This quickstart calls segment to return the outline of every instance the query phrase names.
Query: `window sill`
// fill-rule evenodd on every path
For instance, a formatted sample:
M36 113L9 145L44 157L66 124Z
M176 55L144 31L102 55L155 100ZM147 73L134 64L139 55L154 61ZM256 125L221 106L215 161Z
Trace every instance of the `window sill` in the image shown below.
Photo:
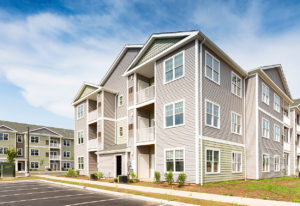
M167 82L166 83L165 79L163 84L166 85L180 79L184 78L184 74L183 76L181 76L175 79L171 80Z
M232 174L242 174L244 172L240 171L238 172L232 172Z
M164 127L164 129L174 128L184 126L186 124L184 123L182 124L172 126Z
M220 127L216 127L206 124L205 125L205 126L216 129L220 129Z
M221 173L219 172L213 172L209 173L205 172L206 175L216 175Z
M220 85L220 81L218 82L216 82L208 77L208 76L205 75L205 78L214 83L218 85L219 87Z
M236 94L231 91L231 95L232 94L237 97L241 99L242 99L242 95L240 96Z

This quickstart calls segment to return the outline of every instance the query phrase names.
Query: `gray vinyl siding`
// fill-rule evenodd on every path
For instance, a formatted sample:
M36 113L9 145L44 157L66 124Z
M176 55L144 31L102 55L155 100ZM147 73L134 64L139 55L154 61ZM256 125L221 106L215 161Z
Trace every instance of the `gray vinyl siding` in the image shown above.
M259 145L259 160L258 158L259 166L259 178L265 178L278 177L282 175L281 172L274 172L274 155L279 155L280 159L281 169L283 168L283 145L282 138L280 138L280 142L276 142L274 139L274 124L277 124L280 128L280 137L282 137L283 131L283 125L279 122L270 117L266 114L262 112L259 111L258 133ZM262 137L262 118L263 118L269 121L270 127L270 138L268 139L264 137ZM270 159L270 172L262 172L262 156L264 153L269 155Z
M104 117L108 118L112 118L115 119L115 108L116 110L115 103L115 95L107 92L104 92L104 105L103 103L104 109Z
M202 64L203 68L202 75L202 83L203 87L202 89L203 103L202 101L203 109L202 115L203 123L203 136L206 136L229 141L243 144L244 140L243 135L239 135L231 133L231 112L237 113L244 117L243 112L243 90L242 93L242 99L231 92L231 79L232 71L239 75L242 81L242 85L244 88L244 84L242 76L231 68L220 58L216 55L210 50L204 46L202 55ZM205 52L206 50L216 58L220 61L220 85L205 77ZM220 129L213 128L205 125L206 107L205 100L208 100L220 105ZM242 119L242 128L244 127L243 123L244 121Z
M121 155L122 157L122 174L125 175L126 175L125 172L125 154L123 153L117 153L115 154L103 154L99 156L99 162L98 171L102 172L104 176L104 177L111 178L116 176L116 155Z
M271 69L267 69L263 71L271 78L271 79L282 91L286 92L283 85L280 75L277 68L273 68Z
M114 121L104 120L104 136L103 134L104 140L104 149L109 147L115 144L115 123Z
M127 119L125 119L123 120L117 121L116 123L117 133L116 137L117 139L116 144L123 144L127 143L127 132L128 134L127 130L128 126L127 128ZM123 127L123 136L120 136L120 129L118 128Z
M291 151L290 156L291 154L290 163L290 170L292 175L296 173L297 154L296 142L297 140L296 136L297 134L297 130L296 115L297 115L295 110L291 110L290 113L291 127L293 128L290 131L290 141Z
M256 153L258 152L256 149L256 110L257 112L256 103L256 76L252 76L247 79L246 84L246 129L246 162L247 160L246 166L247 164L246 172L247 178L252 179L256 179Z
M164 165L164 150L170 148L176 148L180 147L185 149L185 172L187 175L187 182L195 182L195 109L195 69L195 51L194 42L191 42L178 50L164 57L156 62L156 71L155 75L156 89L156 109L155 113L156 121L156 143L155 147L156 155L156 170L163 174L165 170ZM163 61L168 58L177 53L185 50L185 60L184 77L181 78L166 84L163 83L164 71ZM164 105L176 101L181 100L184 99L184 125L171 128L164 128Z

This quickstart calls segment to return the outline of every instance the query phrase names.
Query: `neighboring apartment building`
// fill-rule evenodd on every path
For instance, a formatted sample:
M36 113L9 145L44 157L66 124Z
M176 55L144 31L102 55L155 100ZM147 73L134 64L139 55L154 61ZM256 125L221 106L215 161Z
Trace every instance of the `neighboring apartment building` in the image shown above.
M74 168L74 131L72 130L35 125L4 121L0 121L0 161L6 161L6 149L10 148L14 148L19 152L15 161L16 167L16 171L28 171L28 141L29 139L29 164L30 170L45 170L49 168L53 170L66 170L70 168ZM28 126L30 131L29 133L30 138L28 139Z
M162 174L172 169L176 178L179 173L183 172L187 174L187 181L200 184L219 181L249 178L257 179L265 177L277 176L270 167L274 164L269 165L269 171L265 173L262 160L264 154L273 155L279 155L279 167L281 172L284 146L281 135L284 131L290 132L290 124L284 124L284 113L281 108L285 105L289 114L289 106L292 102L280 65L263 68L249 72L244 70L203 34L197 31L153 34L144 45L129 45L125 46L99 85L84 83L78 92L73 102L75 118L75 168L80 169L82 174L87 174L94 171L102 171L106 177L114 177L134 171L140 179L153 179L154 171L158 171ZM263 139L260 127L262 117L272 123L276 120L279 128L279 136L276 128L276 137L282 143L272 142L267 142ZM276 90L276 109L280 112L273 113L273 95L268 109L261 102L261 87L262 81L269 89L269 98ZM274 146L279 148L271 153L267 149ZM269 128L268 133L272 135L273 131ZM281 175L286 174L282 170ZM278 106L278 97L280 101Z
M291 169L294 169L292 174L294 174L300 172L300 99L296 99L292 105L291 104L290 112L291 128L292 126L291 133L291 141L295 142L295 146L292 148L291 153L292 157L291 163L293 168Z

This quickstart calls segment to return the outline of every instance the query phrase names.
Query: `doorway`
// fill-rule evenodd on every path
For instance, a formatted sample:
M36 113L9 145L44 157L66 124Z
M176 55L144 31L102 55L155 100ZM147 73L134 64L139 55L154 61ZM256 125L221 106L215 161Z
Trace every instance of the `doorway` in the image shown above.
M139 154L138 157L138 177L141 179L147 179L149 178L150 170L150 154Z
M121 155L117 155L116 158L116 177L117 177L122 174L122 156Z
M284 153L284 175L289 175L289 154L288 153Z

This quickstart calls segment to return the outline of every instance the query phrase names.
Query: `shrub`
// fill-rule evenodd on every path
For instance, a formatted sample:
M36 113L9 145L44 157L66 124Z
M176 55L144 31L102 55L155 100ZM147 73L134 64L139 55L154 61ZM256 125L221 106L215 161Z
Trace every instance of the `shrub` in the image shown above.
M114 178L114 182L117 183L118 182L118 178Z
M95 174L96 178L99 180L103 178L103 173L101 172L99 172Z
M131 179L135 179L136 177L135 173L132 171L130 173L130 177Z
M177 180L178 186L179 187L183 186L185 184L187 176L185 173L180 173L178 176Z
M67 176L70 177L74 177L75 175L75 170L73 169L69 169L67 173Z
M18 153L14 148L11 148L6 150L7 158L7 162L10 163L14 163L15 159L16 158Z
M165 179L168 183L170 185L174 182L172 170L168 171L170 172L165 173L164 177L165 175Z
M79 170L76 170L76 176L79 176L80 172Z
M134 183L134 180L133 179L129 179L128 182L130 183Z
M160 178L161 178L160 172L156 171L155 171L154 175L155 179L155 182L158 183L160 182Z

